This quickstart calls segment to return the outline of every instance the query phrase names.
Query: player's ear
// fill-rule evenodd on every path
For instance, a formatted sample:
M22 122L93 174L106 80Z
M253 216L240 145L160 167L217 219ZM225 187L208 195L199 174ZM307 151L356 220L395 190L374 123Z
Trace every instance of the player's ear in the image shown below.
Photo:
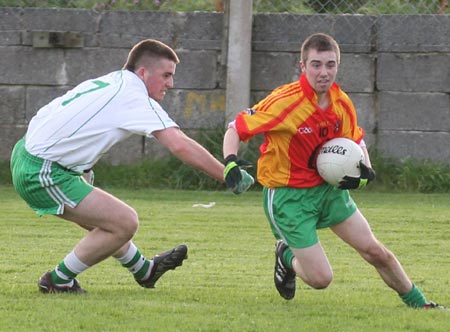
M305 66L303 62L301 61L299 61L299 65L302 72L306 71L305 70Z
M142 66L140 67L136 70L135 69L135 73L139 78L144 79L145 69L146 71L145 67Z

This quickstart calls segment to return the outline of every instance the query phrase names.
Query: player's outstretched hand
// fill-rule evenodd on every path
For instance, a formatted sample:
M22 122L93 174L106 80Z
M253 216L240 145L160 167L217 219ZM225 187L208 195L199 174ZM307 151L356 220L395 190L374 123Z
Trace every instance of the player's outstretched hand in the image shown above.
M376 175L375 171L371 168L367 166L361 161L360 164L360 170L361 174L360 177L355 177L345 176L342 181L339 182L339 184L338 188L341 189L357 189L365 187L368 183L373 181L375 179Z
M236 155L232 154L226 157L225 162L224 177L227 187L236 194L239 194L247 190L254 182L254 180L252 176L248 174L245 170L241 170L240 166L241 167L248 167L252 164L244 160L239 160Z
M238 184L236 188L231 191L236 194L240 194L248 190L254 183L255 182L253 177L246 171L241 169L240 171L242 177Z

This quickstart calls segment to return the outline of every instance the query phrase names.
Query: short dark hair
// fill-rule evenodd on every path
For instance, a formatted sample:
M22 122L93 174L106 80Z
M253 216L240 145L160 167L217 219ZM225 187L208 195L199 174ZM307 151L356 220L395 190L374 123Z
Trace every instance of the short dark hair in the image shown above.
M330 51L335 51L337 58L337 62L340 63L340 49L338 44L331 36L324 33L317 33L308 37L303 43L301 47L301 62L306 63L308 55L308 51L311 49L315 49L319 52Z
M177 64L180 62L178 56L172 48L165 44L159 41L151 39L147 39L141 41L132 47L128 55L127 60L123 67L123 69L129 70L133 72L141 65L142 60L150 59L154 59L165 58L170 60Z

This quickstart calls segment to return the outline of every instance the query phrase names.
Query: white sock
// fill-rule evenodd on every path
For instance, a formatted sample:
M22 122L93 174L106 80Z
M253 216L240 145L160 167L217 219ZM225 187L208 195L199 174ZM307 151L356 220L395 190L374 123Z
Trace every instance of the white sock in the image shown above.
M153 261L146 259L140 252L133 242L130 241L130 245L129 248L124 256L115 258L120 262L120 264L124 267L128 269L135 277L141 280L145 280L149 276L153 266Z

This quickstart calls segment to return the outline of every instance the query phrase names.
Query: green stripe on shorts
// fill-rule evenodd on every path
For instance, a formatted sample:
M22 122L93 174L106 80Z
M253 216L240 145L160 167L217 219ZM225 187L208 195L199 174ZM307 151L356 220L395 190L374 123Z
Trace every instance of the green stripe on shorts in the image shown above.
M64 211L64 206L76 207L94 188L82 179L80 173L66 169L57 163L34 156L28 153L25 148L25 139L23 138L16 143L11 158L11 169L13 184L18 193L36 213L40 215L49 214L62 214Z
M267 188L263 188L263 201L264 209L274 235L278 239L282 239L292 248L306 248L318 243L317 229L326 228L331 227L342 222L348 218L356 211L357 207L349 194L349 190L341 190L333 186L327 184L323 184L312 188L296 188L284 187L271 189Z

